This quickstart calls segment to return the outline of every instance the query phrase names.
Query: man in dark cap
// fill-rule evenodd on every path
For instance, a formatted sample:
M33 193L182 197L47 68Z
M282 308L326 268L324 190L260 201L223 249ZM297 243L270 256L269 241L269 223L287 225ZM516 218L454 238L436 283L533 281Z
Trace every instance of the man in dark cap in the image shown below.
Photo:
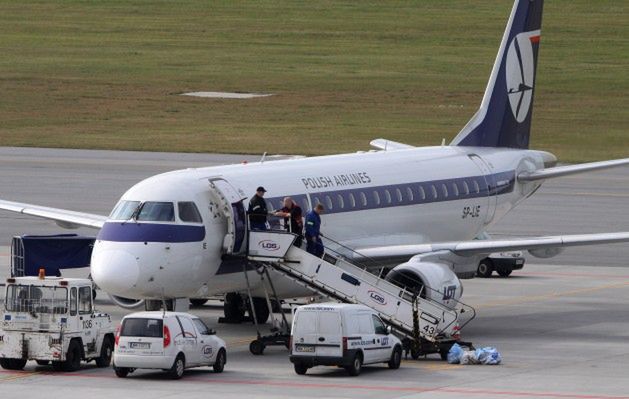
M256 189L256 193L251 199L249 203L248 210L250 224L251 230L267 230L267 217L268 211L266 203L263 197L266 191L263 186L261 186Z

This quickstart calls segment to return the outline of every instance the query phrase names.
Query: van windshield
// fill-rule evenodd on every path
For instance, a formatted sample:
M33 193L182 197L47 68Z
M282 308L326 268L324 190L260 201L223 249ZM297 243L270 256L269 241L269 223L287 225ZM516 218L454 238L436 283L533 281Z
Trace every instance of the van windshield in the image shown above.
M160 319L136 318L126 318L123 322L120 334L121 336L142 337L161 338L163 334L163 321Z

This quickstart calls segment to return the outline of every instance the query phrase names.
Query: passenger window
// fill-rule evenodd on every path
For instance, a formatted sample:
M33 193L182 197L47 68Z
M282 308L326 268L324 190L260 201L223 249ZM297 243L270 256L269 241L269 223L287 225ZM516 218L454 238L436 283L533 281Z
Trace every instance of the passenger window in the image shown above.
M302 202L301 207L303 211L306 211L310 209L310 206L308 201L306 197L305 196L302 200Z
M397 189L395 190L398 203L401 203L403 201L402 194L401 190L399 188L395 188Z
M474 192L478 194L479 192L480 194L480 188L478 182L475 180L473 180L473 188Z
M443 184L441 185L442 191L444 198L447 198L448 196L448 190L446 184Z
M200 335L210 335L210 333L209 329L202 320L197 318L193 318L192 321Z
M325 197L327 208L326 210L332 210L333 208L333 203L331 197L328 195L325 196Z
M92 291L91 287L79 287L79 314L88 314L92 312Z
M376 205L380 205L380 197L378 192L376 191L374 191L373 194L374 200Z
M70 315L74 317L77 313L77 289L76 287L72 287L70 291L70 302L69 306L70 310Z
M389 191L389 190L385 189L384 192L385 196L385 200L387 204L389 204L393 201L391 199L391 195Z
M175 222L174 207L173 203L167 202L146 202L141 205L140 211L137 216L137 221L158 221Z
M372 316L375 334L382 335L387 335L387 330L383 322L377 316L373 315Z
M182 222L198 223L202 223L202 219L197 207L194 202L179 202L178 207L179 217Z
M452 189L453 195L458 197L459 195L459 190L456 182L453 182L452 185Z
M365 193L364 192L360 192L360 195L362 206L365 207L367 206L367 198Z
M467 181L463 181L463 191L464 195L469 195L469 187Z
M350 205L351 208L355 208L356 206L356 201L353 193L349 193L349 197Z
M433 199L437 199L437 191L435 186L433 185L431 185L431 189L432 197Z
M425 200L426 198L426 194L424 188L422 186L418 186L421 200Z
M343 209L344 209L344 200L342 195L340 194L338 194L337 197L338 203L340 208Z
M191 321L186 317L184 317L176 316L180 323L183 330L184 336L184 337L189 338L196 338L197 335Z
M414 199L413 191L412 191L411 187L407 187L406 189L407 193L407 197L410 202L412 202Z

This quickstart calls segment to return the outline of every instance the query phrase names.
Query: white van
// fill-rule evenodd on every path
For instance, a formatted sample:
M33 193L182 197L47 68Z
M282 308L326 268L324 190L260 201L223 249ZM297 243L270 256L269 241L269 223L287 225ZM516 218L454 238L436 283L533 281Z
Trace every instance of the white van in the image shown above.
M386 326L375 311L363 305L332 303L323 303L302 306L298 308L294 314L291 333L290 360L294 365L295 372L301 375L305 374L308 368L320 365L340 366L345 368L350 375L355 376L359 374L363 365L378 363L387 363L391 369L396 369L400 366L402 354L402 345L399 339L391 334L390 327Z
M136 369L161 369L169 372L170 376L175 379L181 378L185 368L201 366L212 366L215 372L219 373L223 371L226 361L226 346L224 341L215 335L215 331L209 330L200 318L187 313L154 311L133 313L124 317L115 337L115 347L113 359L115 373L118 377L123 378Z

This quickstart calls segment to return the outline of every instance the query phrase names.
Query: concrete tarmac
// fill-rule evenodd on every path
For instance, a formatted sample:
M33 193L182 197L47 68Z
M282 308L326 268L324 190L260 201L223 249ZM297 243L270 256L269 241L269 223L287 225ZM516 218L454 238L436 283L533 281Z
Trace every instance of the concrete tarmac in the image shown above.
M466 280L463 300L477 309L478 316L463 332L463 339L472 341L477 346L497 346L505 362L500 366L471 366L449 365L434 356L416 361L406 360L399 371L388 370L385 366L368 366L359 377L348 377L342 369L323 367L312 369L304 376L295 375L284 348L268 348L263 356L255 357L248 352L248 344L255 335L254 326L217 324L222 311L218 303L191 310L200 316L228 342L228 362L224 374L214 374L207 368L189 370L181 381L168 381L161 373L138 371L125 380L117 379L110 368L100 369L89 363L76 373L55 373L30 361L23 372L0 371L0 391L3 397L37 398L81 395L93 398L127 397L150 398L186 397L259 398L578 398L629 398L629 309L629 269L617 266L627 266L629 245L621 245L574 248L552 260L539 260L529 257L525 268L506 279L500 278ZM0 198L107 215L120 195L138 180L166 170L259 159L244 156L0 148ZM491 230L495 236L522 236L546 234L618 231L629 229L629 167L549 181L532 197ZM0 211L0 243L7 245L12 235L25 233L42 234L65 232L51 223ZM118 321L128 312L113 305L103 293L99 293L97 306ZM0 277L5 278L9 259L7 247L0 247ZM87 229L80 232L95 233Z

